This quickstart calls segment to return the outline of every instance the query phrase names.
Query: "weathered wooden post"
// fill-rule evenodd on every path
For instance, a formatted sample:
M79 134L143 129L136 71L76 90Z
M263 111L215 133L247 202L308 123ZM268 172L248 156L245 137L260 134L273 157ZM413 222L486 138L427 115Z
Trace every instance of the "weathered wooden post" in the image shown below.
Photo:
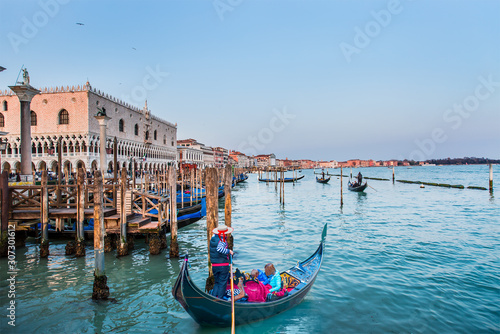
M341 209L343 206L343 169L341 165L340 182L340 203Z
M493 169L492 164L489 164L489 191L492 192L493 192Z
M49 253L48 227L49 215L49 202L47 180L48 179L46 170L42 172L41 182L42 202L42 218L41 216L42 234L40 248L40 258L44 258L48 257Z
M285 170L283 170L281 180L282 180L283 188L283 201L282 203L284 208L285 202Z
M224 185L225 197L225 226L231 227L232 204L231 199L231 189L233 177L232 176L232 166L228 163L225 168L225 181ZM227 238L229 249L233 250L233 238L231 234Z
M282 172L280 168L279 173L279 179L278 176L278 171L276 171L276 176L275 183L277 184L279 183L280 202L281 205L282 201L282 187L281 176Z
M394 185L395 182L395 175L394 164L392 167L392 179Z
M5 169L1 175L0 185L1 187L1 198L2 202L1 207L1 226L0 230L1 234L0 241L0 257L8 257L8 227L10 199L10 191L8 185L8 173Z
M124 166L121 171L120 184L120 200L117 204L120 208L120 239L119 243L117 247L117 256L124 256L128 255L128 251L129 247L127 239L127 221L126 202L127 182L127 178L126 169Z
M212 236L212 232L218 225L218 176L217 169L211 167L206 169L205 170L205 185L206 189L207 225L207 238L208 258L208 262L209 274L206 283L205 291L209 291L213 289L214 283L215 283L213 273L210 256L210 240Z
M195 190L194 181L194 170L191 168L189 168L190 174L190 206L194 205L193 204L193 191Z
M77 211L76 242L75 253L76 257L80 257L85 256L85 244L84 227L84 223L85 195L84 188L85 172L83 168L79 168L77 176Z
M95 171L94 188L94 248L95 262L94 281L92 299L99 300L108 298L109 294L109 288L107 285L107 278L105 274L104 251L104 238L105 234L103 208L103 178L101 170Z
M170 250L169 254L170 258L179 258L179 249L177 237L178 232L177 217L176 189L176 175L177 173L175 165L174 165L169 168L170 198L170 213L171 211L170 220L170 225L171 237Z

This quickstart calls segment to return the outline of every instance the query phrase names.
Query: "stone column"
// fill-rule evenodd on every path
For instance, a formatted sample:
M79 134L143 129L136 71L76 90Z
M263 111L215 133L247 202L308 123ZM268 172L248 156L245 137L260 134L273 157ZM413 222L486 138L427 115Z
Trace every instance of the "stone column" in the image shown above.
M25 182L29 182L33 181L32 171L32 167L31 125L31 109L30 107L32 98L41 92L39 90L27 84L20 84L8 87L16 94L20 101L21 106L20 109L20 119L21 149L21 180Z
M100 168L102 175L103 179L104 179L106 171L107 171L106 156L106 129L107 123L111 118L107 116L103 115L99 116L95 116L99 124L100 128Z

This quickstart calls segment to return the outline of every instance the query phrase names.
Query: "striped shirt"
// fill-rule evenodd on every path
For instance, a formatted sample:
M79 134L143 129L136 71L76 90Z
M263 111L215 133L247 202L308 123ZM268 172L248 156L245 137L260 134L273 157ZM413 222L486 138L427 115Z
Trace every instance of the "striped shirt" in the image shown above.
M229 249L227 247L227 243L220 240L217 246L217 252L218 252L224 255L228 255L229 253Z

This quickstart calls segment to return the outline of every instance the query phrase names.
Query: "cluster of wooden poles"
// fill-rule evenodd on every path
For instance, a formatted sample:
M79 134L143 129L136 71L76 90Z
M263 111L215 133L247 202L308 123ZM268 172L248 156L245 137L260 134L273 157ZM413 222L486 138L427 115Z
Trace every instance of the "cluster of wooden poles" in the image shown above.
M275 183L275 190L278 191L278 185L279 183L280 205L285 206L285 175L288 170L283 167L267 167L264 169L258 169L258 176L260 180L265 173L266 175L266 184L268 185L270 180L275 180L274 185ZM294 168L291 173L293 173L292 178L294 180L297 178L297 172ZM291 182L295 185L295 181ZM269 177L273 176L273 178Z
M206 221L207 235L207 244L209 271L209 280L213 282L213 274L210 259L210 251L209 246L212 230L218 226L218 190L221 183L224 185L225 199L225 225L231 227L231 214L232 210L231 199L231 189L233 178L232 167L228 164L225 169L208 168L204 170L204 180L206 195L207 217ZM109 295L109 289L106 284L107 280L104 271L104 252L103 247L104 231L103 227L102 206L96 205L94 216L95 221L94 230L95 270L95 276L93 296L94 299L106 299ZM171 233L170 244L170 258L179 258L179 247L177 237L177 221L173 218L170 224ZM169 171L169 180L175 180L175 169L172 167ZM229 248L233 247L232 236L229 239ZM175 196L170 196L174 199L170 204L175 206ZM171 188L170 194L176 194L176 191ZM99 197L97 203L101 203L103 197ZM171 182L172 187L176 187L176 182ZM191 181L194 181L194 176L191 172ZM102 188L102 182L95 185ZM184 177L183 173L181 172L181 181ZM173 212L176 211L174 206Z
M170 258L178 258L179 254L177 216L177 185L180 180L181 196L184 202L184 184L196 185L197 194L191 193L191 201L186 201L186 205L198 197L202 197L202 188L204 180L207 209L207 239L210 240L212 230L218 225L218 203L219 187L224 184L225 202L225 224L231 227L231 188L233 181L233 170L231 165L227 165L225 169L208 168L202 171L198 170L177 170L175 166L170 166L167 171L148 173L157 177L148 178L142 173L140 177L140 185L136 185L136 174L133 170L131 180L127 176L127 171L123 168L118 180L116 173L114 179L118 181L108 185L100 171L94 171L94 179L87 179L84 169L78 170L76 177L76 185L72 185L72 208L76 208L76 222L74 247L76 256L85 256L85 238L84 231L85 205L93 207L93 217L94 221L93 240L95 259L94 283L92 299L106 299L110 296L105 273L105 266L104 255L110 235L106 234L104 210L110 206L110 200L105 194L113 193L111 202L115 205L120 217L119 231L111 231L119 236L116 241L118 257L126 255L133 245L133 240L130 236L127 225L126 192L130 190L130 183L132 183L132 192L138 195L155 193L162 204L168 207L161 209L167 212L167 223L170 230ZM41 226L40 257L49 257L49 204L54 205L59 201L52 198L56 192L71 192L62 185L49 186L47 171L43 171L40 186L32 186L28 191L39 199L39 205ZM12 201L13 188L9 188L7 178L2 183L2 215L7 216L2 221L2 238L6 237L7 233L3 223L9 220L9 207L3 207ZM163 249L167 247L166 233L158 228L158 233L146 234L151 248L151 241L158 239L158 243L164 244ZM142 214L146 214L147 198L142 197ZM93 201L89 204L89 192L93 193ZM70 204L62 196L63 207ZM141 202L140 198L135 204L132 200L131 206ZM244 170L234 169L234 172L243 172ZM230 238L230 246L232 249L232 238ZM210 264L210 275L213 276ZM61 198L59 193L56 198Z

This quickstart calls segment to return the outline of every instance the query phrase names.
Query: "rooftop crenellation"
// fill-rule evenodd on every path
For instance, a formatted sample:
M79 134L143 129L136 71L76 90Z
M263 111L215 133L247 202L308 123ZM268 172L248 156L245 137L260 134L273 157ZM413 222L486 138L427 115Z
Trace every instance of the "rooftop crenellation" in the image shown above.
M120 105L127 108L142 114L143 110L124 101L105 93L91 86L89 82L85 82L87 83L83 85L72 86L68 86L42 87L39 88L42 94L61 93L67 93L87 91L91 92L102 97ZM4 90L0 90L0 96L11 96L16 94L12 90L8 89ZM176 126L174 124L156 116L152 115L151 118L155 120L172 126Z

